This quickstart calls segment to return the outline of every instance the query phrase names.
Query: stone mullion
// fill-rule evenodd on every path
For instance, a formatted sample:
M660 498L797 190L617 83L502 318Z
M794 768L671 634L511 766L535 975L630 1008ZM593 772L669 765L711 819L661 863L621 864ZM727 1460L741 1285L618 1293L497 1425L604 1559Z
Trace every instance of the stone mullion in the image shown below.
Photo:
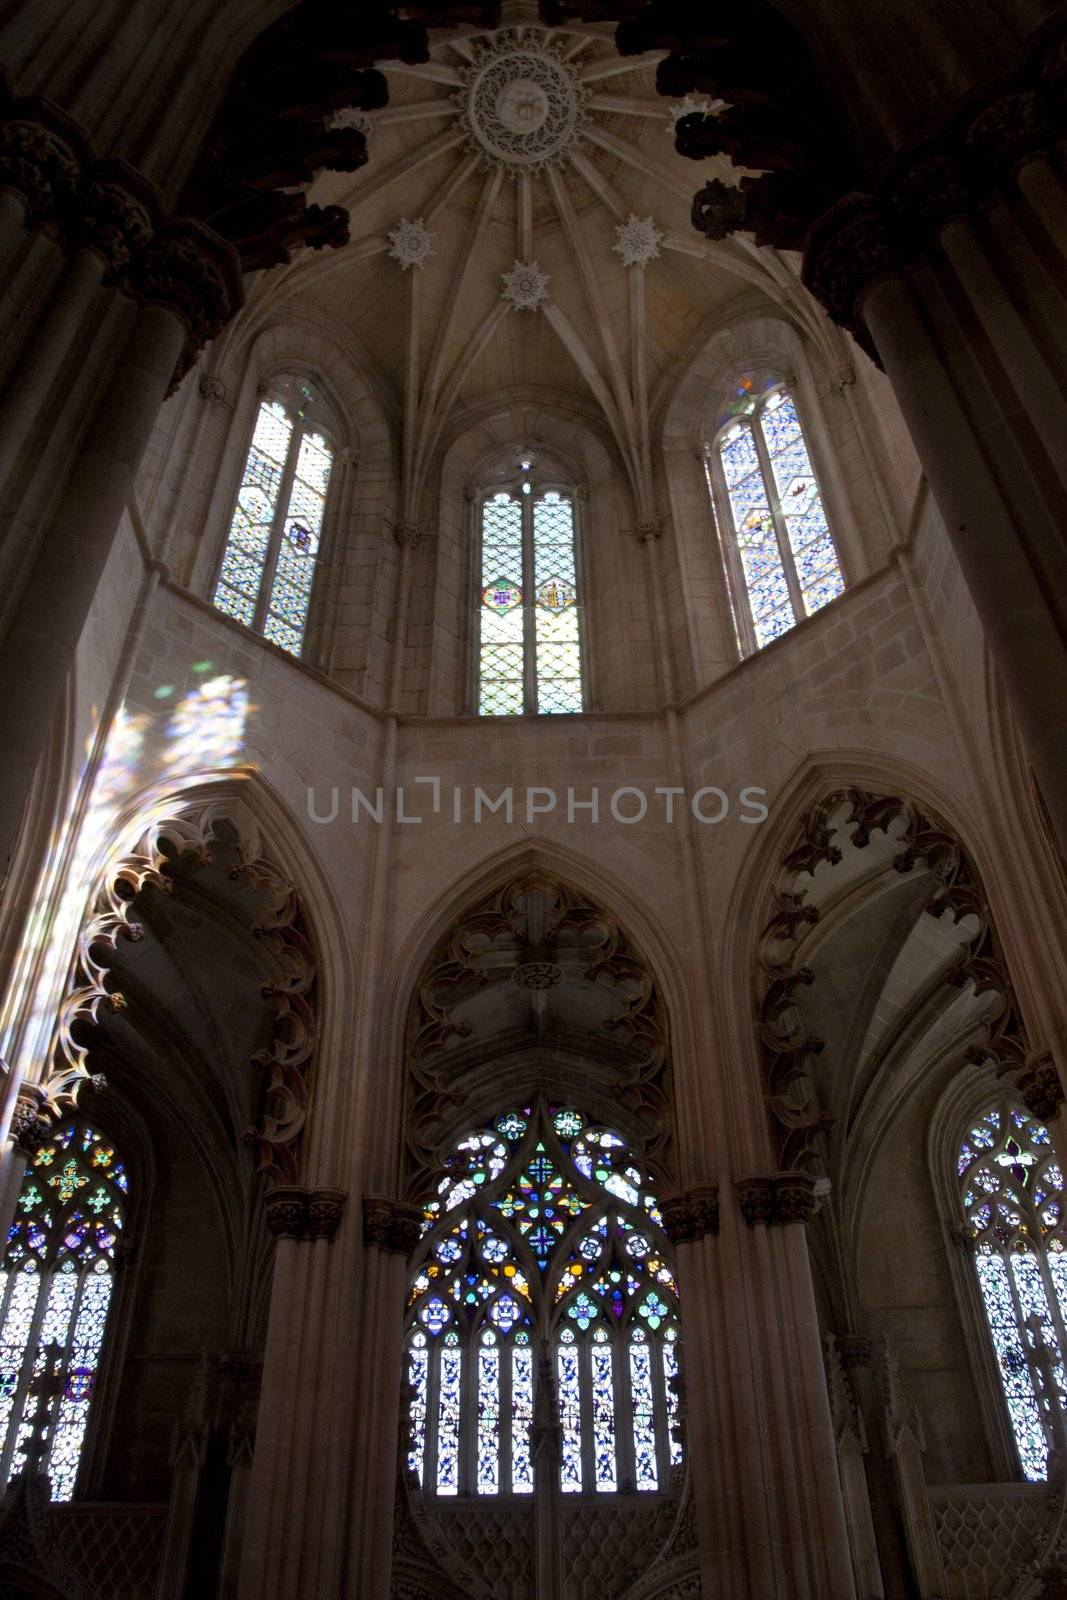
M281 477L269 539L261 570L259 590L252 625L256 632L262 633L265 628L292 493L303 430L299 417L290 416L291 432ZM253 443L250 437L245 456L245 469ZM232 517L231 513L231 532L227 536L227 548L232 534Z
M752 419L752 431L769 508L772 518L782 566L796 622L802 621L806 613L790 541L788 524L782 509L769 448L763 429L763 414L766 406L761 406Z
M704 457L713 510L716 514L716 520L722 554L728 569L728 581L734 597L734 611L742 636L740 643L743 655L750 655L758 649L751 600L741 557L733 508L726 483L719 443Z
M519 493L522 523L523 653L523 689L524 709L527 714L537 713L538 701L535 579L535 560L533 526L533 494L526 495Z

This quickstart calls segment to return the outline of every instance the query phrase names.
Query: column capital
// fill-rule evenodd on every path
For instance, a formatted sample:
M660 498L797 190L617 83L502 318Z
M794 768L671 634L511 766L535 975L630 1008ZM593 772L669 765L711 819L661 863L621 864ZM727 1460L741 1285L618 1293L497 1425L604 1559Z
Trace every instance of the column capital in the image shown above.
M693 1243L709 1234L718 1234L720 1223L719 1190L717 1184L701 1184L661 1200L660 1205L665 1231L673 1244Z
M802 1171L792 1170L739 1179L734 1184L743 1218L750 1228L759 1224L770 1226L806 1222L816 1211L818 1204L818 1181L813 1175Z
M383 1196L365 1195L362 1202L364 1243L392 1253L410 1255L418 1243L424 1218L422 1207Z
M666 520L663 516L656 514L651 514L638 518L634 530L639 543L644 544L658 541L662 536Z
M276 1186L267 1194L266 1202L267 1225L274 1238L302 1239L306 1233L308 1221L309 1191L301 1186Z
M266 1198L267 1224L274 1237L314 1241L320 1239L332 1240L336 1235L347 1198L346 1192L331 1188L308 1189L302 1186L280 1185L270 1190Z
M1060 1114L1065 1098L1063 1085L1051 1053L1046 1050L1036 1050L1029 1053L1015 1077L1016 1085L1029 1112L1040 1121L1046 1122Z
M312 1241L323 1238L331 1242L338 1230L347 1198L346 1192L332 1188L321 1188L310 1191L308 1206L308 1233Z

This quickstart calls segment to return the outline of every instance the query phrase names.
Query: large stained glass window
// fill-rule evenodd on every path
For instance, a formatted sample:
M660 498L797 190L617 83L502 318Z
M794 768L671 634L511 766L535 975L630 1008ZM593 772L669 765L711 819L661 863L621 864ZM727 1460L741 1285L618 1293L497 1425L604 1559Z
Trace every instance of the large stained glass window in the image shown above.
M510 488L497 490L482 502L479 613L478 710L481 715L501 715L577 713L583 709L582 645L573 498L558 488L538 488L527 475Z
M977 1276L1023 1476L1032 1481L1045 1480L1050 1442L1050 1406L1063 1403L1066 1386L1063 1363L1067 1317L1067 1233L1062 1176L1046 1125L1004 1101L988 1111L969 1132L959 1151L958 1172L968 1235L972 1243Z
M79 1118L66 1121L30 1162L20 1190L0 1278L0 1485L23 1466L31 1449L50 1478L53 1501L72 1498L113 1288L115 1252L123 1226L127 1187L125 1168L107 1139Z
M728 408L707 464L721 531L734 620L743 654L763 647L843 592L844 580L793 396L780 382L744 376Z
M310 384L282 380L275 394L260 403L214 595L214 604L228 615L253 628L295 656L302 650L335 450L316 422L318 403Z
M547 1411L559 1421L558 1491L569 1496L661 1491L682 1455L677 1433L678 1301L669 1246L649 1180L620 1135L574 1109L541 1104L509 1110L456 1144L427 1213L408 1300L407 1351L409 1465L426 1494L446 1497L528 1495L535 1491L534 1417Z

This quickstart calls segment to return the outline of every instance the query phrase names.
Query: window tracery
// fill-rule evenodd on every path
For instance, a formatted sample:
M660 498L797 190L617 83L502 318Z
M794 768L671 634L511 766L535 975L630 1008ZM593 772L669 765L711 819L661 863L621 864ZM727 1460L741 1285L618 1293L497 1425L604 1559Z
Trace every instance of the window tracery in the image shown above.
M584 709L582 619L576 553L574 496L562 487L536 483L530 474L531 462L520 463L521 478L486 495L480 503L480 578L477 676L479 715L574 714Z
M460 1140L447 1160L436 1199L426 1206L424 1232L409 1293L407 1343L409 1466L426 1494L440 1497L526 1495L535 1490L535 1419L548 1403L558 1421L558 1489L563 1495L663 1491L683 1452L677 1434L678 1298L660 1211L644 1174L620 1135L574 1109L535 1105L510 1110Z
M67 1501L73 1494L113 1291L116 1253L124 1224L128 1183L124 1165L109 1141L89 1124L76 1117L63 1123L31 1160L21 1186L0 1277L0 1484L23 1468L32 1443L41 1450L40 1466L50 1476L52 1500Z
M735 630L743 654L761 648L844 592L844 580L793 394L780 379L743 375L726 409L706 463L721 536Z
M1050 1410L1067 1399L1063 1356L1067 1334L1067 1235L1062 1174L1047 1127L1026 1112L1004 1101L984 1112L960 1145L957 1168L967 1235L974 1252L975 1269L1021 1469L1028 1481L1045 1480L1051 1439L1056 1437Z
M214 604L220 610L257 631L297 657L303 647L336 447L320 424L321 403L309 383L286 378L275 384L259 405L214 594Z

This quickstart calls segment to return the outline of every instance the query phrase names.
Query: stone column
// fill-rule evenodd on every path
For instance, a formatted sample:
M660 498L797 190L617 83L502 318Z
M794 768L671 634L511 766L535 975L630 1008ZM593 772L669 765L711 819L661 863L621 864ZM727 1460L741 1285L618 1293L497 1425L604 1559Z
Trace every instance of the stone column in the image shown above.
M243 1600L318 1600L320 1593L314 1550L319 1486L339 1464L323 1449L316 1429L317 1405L334 1330L328 1316L331 1276L330 1246L340 1223L346 1197L342 1191L286 1186L273 1189L267 1197L267 1222L277 1244L254 1450L243 1509L244 1530L235 1593ZM237 1555L228 1548L225 1571L231 1586Z
M804 279L836 320L877 352L899 402L1016 717L1061 847L1067 855L1067 464L1062 444L1067 426L1067 342L1063 334L1067 269L1067 194L1055 160L1067 126L1067 40L1062 26L1047 33L1010 77L975 95L939 135L901 153L875 191L840 199L808 232Z
M360 1453L352 1487L346 1593L354 1600L387 1600L390 1584L398 1428L402 1370L401 1347L404 1302L409 1259L419 1240L423 1214L420 1207L381 1196L363 1197L363 1236L365 1247L365 1274L360 1325L357 1405L365 1430L365 1447Z
M752 1405L743 1430L759 1442L751 1451L759 1473L748 1489L758 1503L763 1534L755 1540L763 1565L771 1571L771 1586L745 1591L799 1600L854 1600L856 1593L805 1228L816 1207L815 1181L808 1173L789 1171L740 1180L735 1185L740 1216L732 1210L724 1216L724 1239L732 1234L735 1247L727 1264L725 1290L747 1321L748 1373L735 1369L732 1377L742 1415ZM754 1393L751 1402L745 1391L749 1383Z

